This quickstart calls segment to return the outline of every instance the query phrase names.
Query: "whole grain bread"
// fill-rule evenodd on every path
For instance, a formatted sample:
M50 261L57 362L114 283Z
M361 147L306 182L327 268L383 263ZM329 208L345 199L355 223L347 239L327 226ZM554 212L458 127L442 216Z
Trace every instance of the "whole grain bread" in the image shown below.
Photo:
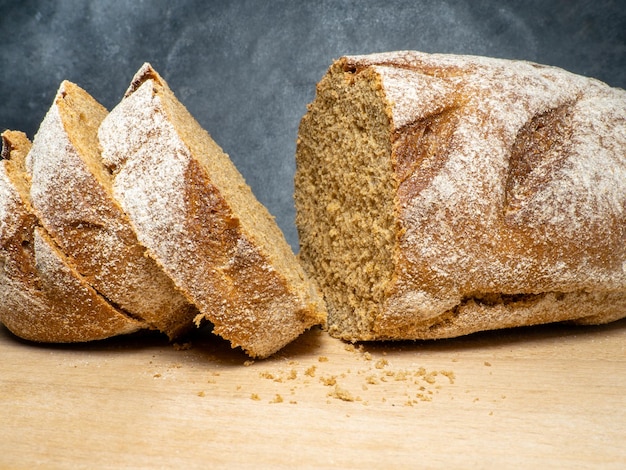
M0 321L13 333L25 339L42 342L70 342L96 340L136 331L145 326L140 322L127 316L113 307L93 289L89 285L41 227L31 208L27 183L24 179L24 161L31 145L25 134L17 131L4 131L2 135L2 158L0 162L0 300Z
M103 160L113 176L113 193L132 222L138 237L177 285L200 310L197 322L207 319L214 325L214 331L252 356L265 357L281 348L308 328L325 321L325 308L314 286L308 279L271 215L258 201L228 157L176 98L166 83L149 64L145 64L136 74L124 98L103 121L99 129Z
M142 245L138 241L130 221L112 195L112 177L102 164L96 130L109 112L85 91L71 82L63 81L59 88L52 105L41 124L27 158L28 176L31 180L30 195L34 210L46 231L92 287L112 304L129 315L174 338L189 330L198 311L177 289Z
M328 326L331 334L349 340L438 338L456 336L482 330L567 320L583 323L602 323L626 317L626 91L557 68L519 61L404 51L342 58L334 62L318 85L316 96L301 122L298 135L295 201L301 245L300 257L309 275L318 281L329 308Z

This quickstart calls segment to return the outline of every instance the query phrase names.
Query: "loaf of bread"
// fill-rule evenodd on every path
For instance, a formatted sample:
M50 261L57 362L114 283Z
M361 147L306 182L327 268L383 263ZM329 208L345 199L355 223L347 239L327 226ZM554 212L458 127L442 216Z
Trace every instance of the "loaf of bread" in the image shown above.
M113 176L113 194L129 217L140 241L160 264L176 285L201 311L195 322L209 320L214 326L214 331L254 357L265 357L280 349L308 328L325 321L325 307L271 215L258 201L228 157L176 98L166 83L148 63L137 72L124 98L103 121L98 131L104 163Z
M102 339L112 336L134 332L144 327L142 323L125 315L112 306L88 284L42 228L32 210L25 173L24 162L31 145L25 134L15 131L5 131L2 135L2 156L0 166L0 321L15 334L28 340L44 342L72 342Z
M29 192L34 210L46 231L94 289L129 316L141 320L152 328L163 332L173 339L188 331L193 325L193 319L200 313L185 298L138 241L130 222L112 195L111 177L102 164L97 135L98 127L109 112L86 92L72 82L64 81L60 86L52 105L41 124L27 158L27 170L31 185Z
M328 307L328 327L331 334L349 340L452 338L477 331L568 320L586 324L609 322L626 316L626 91L560 69L527 62L464 56L399 52L340 58L334 62L317 87L316 96L299 126L295 197L301 248L300 256L307 272L319 283Z

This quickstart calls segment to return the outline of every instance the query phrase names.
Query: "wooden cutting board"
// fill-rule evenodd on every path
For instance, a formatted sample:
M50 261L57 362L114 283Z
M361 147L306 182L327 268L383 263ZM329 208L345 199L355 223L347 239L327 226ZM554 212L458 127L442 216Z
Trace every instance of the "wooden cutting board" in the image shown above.
M16 339L5 329L0 327L0 468L402 468L626 468L626 321L604 326L584 327L557 325L485 333L458 339L429 342L350 345L332 338L319 329L312 330L269 360L252 361L203 329L186 343L170 344L160 336L145 334L77 346L36 346Z

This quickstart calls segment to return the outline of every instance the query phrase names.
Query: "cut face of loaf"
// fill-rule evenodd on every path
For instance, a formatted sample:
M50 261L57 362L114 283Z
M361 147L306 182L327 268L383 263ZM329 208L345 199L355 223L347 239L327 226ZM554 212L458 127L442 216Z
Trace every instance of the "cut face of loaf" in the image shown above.
M198 322L205 318L214 324L214 331L252 356L264 357L273 353L301 334L304 330L325 320L325 309L313 286L308 280L272 217L256 199L230 160L176 98L162 78L147 63L136 75L124 99L103 121L98 133L105 163L114 175L113 191L131 220L142 244L148 248L176 284L201 311Z
M28 186L24 179L24 160L31 145L24 133L6 130L2 135L2 156L0 166L0 321L15 334L25 339L42 342L70 342L96 340L136 331L145 325L119 312L89 286L75 268L40 226L37 217L32 213L28 193Z
M308 273L318 281L329 308L328 327L332 335L352 340L441 338L483 330L566 320L597 324L626 317L626 92L556 68L524 62L475 57L399 52L339 58L318 85L316 97L301 122L297 146L296 205L302 260Z
M46 230L94 289L112 304L134 318L144 321L147 326L165 333L172 339L193 328L193 319L199 313L185 298L138 241L130 221L113 197L111 176L102 164L96 131L108 112L86 92L72 82L64 81L59 90L35 137L32 148L27 158L28 178L31 182L30 197L35 211Z

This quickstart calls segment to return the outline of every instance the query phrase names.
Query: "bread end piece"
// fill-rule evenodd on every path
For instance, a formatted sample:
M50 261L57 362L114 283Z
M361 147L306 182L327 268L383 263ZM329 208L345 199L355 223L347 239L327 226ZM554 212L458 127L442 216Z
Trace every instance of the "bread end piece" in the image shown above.
M37 218L31 211L23 178L24 159L32 146L24 133L6 130L2 135L3 147L0 165L0 299L0 320L8 329L21 338L38 342L80 342L101 339L137 331L143 327L141 323L124 315L110 305L90 287L40 226Z
M297 143L296 208L302 260L309 275L317 280L328 304L330 333L347 340L408 339L449 337L489 329L566 320L601 321L626 316L623 304L626 288L626 91L552 67L518 61L403 51L343 58L336 61L318 84L316 97L301 121Z

